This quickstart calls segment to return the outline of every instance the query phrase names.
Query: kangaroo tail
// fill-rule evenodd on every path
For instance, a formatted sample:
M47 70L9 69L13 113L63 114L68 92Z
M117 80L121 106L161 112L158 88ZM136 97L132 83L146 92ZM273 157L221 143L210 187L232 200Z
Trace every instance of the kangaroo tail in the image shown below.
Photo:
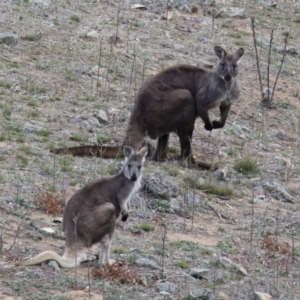
M71 268L75 266L75 260L71 261L67 261L56 253L52 251L45 251L41 253L32 258L26 259L16 264L16 266L29 266L33 265L40 264L46 261L52 260L56 261L61 268Z

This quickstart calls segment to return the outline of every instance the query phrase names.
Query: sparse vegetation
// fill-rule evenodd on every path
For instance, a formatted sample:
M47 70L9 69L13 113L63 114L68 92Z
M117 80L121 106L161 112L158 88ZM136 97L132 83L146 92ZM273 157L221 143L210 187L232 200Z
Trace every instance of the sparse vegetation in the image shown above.
M154 230L155 227L154 226L150 224L145 223L143 224L142 224L138 227L145 231L149 232Z
M231 188L218 183L204 182L206 183L201 184L199 188L200 189L206 192L206 193L213 194L226 197L231 197L233 194L233 189Z
M249 175L258 174L259 172L259 168L257 162L257 160L253 157L249 156L245 156L244 158L237 160L234 164L234 170L245 175Z
M183 269L189 269L190 267L190 265L185 261L176 261L175 264L175 266L179 267Z
M269 293L274 299L297 300L299 296L299 264L300 250L298 182L300 142L299 85L299 53L300 37L297 33L300 21L297 4L282 0L275 9L266 6L264 1L215 1L216 10L235 6L246 9L246 19L212 18L210 7L194 0L187 1L197 5L200 15L184 12L169 1L172 19L160 20L166 13L167 1L146 1L147 10L131 9L121 1L44 1L16 0L0 2L3 33L8 32L15 35L17 43L7 44L1 38L0 73L0 244L1 263L5 268L0 268L0 291L8 297L33 300L52 299L66 300L73 297L110 300L123 299L163 298L156 289L156 285L165 280L177 284L179 291L164 298L187 298L191 290L208 289L212 298L253 299L255 291ZM180 143L175 132L170 135L169 149L171 161L155 162L147 158L140 194L129 203L130 217L126 222L118 220L111 246L111 258L119 260L111 269L98 268L98 260L83 263L79 268L54 272L46 264L32 267L14 267L14 263L46 250L53 250L62 255L64 244L63 226L60 222L65 204L65 190L71 187L79 188L97 177L117 173L121 159L105 159L95 155L88 157L71 156L67 149L85 144L109 146L121 146L135 97L143 82L161 70L177 64L209 67L217 61L213 49L217 44L231 53L241 47L245 48L245 54L239 64L241 95L239 100L234 102L225 126L208 133L200 117L196 122L192 140L193 156L197 160L216 164L224 173L224 177L219 177L219 171L190 168L176 160L180 155ZM271 90L280 66L285 37L289 36L288 47L272 106L263 109L259 104L261 94L249 17L255 16L258 53L264 90L267 86L267 78L269 72ZM284 201L276 186L267 188L263 181L271 179L291 195L290 201ZM202 279L187 281L190 267L207 270ZM109 124L101 125L95 117L102 108L109 115ZM155 261L159 269L138 265L137 260L144 259ZM156 172L162 174L152 190L148 181ZM268 70L268 54L271 29L275 29ZM230 259L234 266L242 265L250 276L245 276L230 265ZM211 120L217 120L220 112L217 106L210 114ZM65 148L64 154L53 154L50 149ZM52 227L56 233L44 233L41 228ZM158 142L146 139L153 145ZM160 184L166 178L167 185Z

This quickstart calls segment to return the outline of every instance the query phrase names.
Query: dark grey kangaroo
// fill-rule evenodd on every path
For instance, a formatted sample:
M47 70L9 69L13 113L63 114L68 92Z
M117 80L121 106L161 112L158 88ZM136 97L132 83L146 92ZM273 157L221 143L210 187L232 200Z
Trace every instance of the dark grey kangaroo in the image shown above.
M122 145L130 145L134 150L138 150L141 146L145 137L148 136L152 139L158 139L155 157L156 160L161 161L167 159L169 134L174 131L179 136L181 151L181 159L188 160L189 163L195 164L192 154L191 143L196 117L200 117L203 120L205 129L210 131L218 128L222 128L225 124L232 102L238 98L240 94L237 78L238 70L237 62L244 55L244 50L241 48L231 55L227 54L223 48L217 46L213 48L219 60L216 72L188 65L178 65L169 68L148 79L140 89L136 97L124 140ZM221 116L219 120L210 121L208 111L217 106L219 106ZM207 167L207 164L203 164L199 167Z
M136 154L131 147L124 146L123 151L125 156L125 160L123 169L119 174L112 176L97 179L88 183L71 197L65 208L63 218L63 227L65 235L65 251L62 257L52 251L45 251L32 258L27 259L17 264L24 266L39 264L45 261L54 260L63 268L71 268L77 266L82 262L88 259L90 255L89 251L92 245L100 242L100 249L99 264L110 264L115 261L109 259L110 247L112 237L115 227L116 220L121 213L123 221L126 221L128 216L128 203L133 193L139 189L142 176L142 168L147 152L147 148L143 148L139 151Z

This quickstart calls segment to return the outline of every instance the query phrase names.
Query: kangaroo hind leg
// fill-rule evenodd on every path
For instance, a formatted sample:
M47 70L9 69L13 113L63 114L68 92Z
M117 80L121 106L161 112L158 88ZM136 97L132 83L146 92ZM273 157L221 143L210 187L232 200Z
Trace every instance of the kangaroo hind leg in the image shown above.
M158 139L157 146L154 158L157 161L165 161L167 158L168 152L168 148L169 134L165 134L165 135L159 137Z
M99 260L99 264L102 265L106 264L107 265L111 265L116 261L114 260L109 258L110 254L111 239L111 235L107 234L107 235L103 237L102 241L100 243L100 251Z

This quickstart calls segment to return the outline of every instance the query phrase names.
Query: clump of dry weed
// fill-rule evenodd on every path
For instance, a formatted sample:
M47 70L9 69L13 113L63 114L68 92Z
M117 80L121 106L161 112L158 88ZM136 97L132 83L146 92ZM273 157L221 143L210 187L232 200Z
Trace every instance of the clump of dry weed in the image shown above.
M286 242L279 242L274 235L273 235L269 232L268 231L265 235L262 248L270 251L282 254L286 254L290 253L290 245Z
M59 195L56 193L51 192L47 192L45 193L39 193L34 196L34 200L40 208L46 211L46 213L56 216L61 214L62 212L62 207L61 207Z
M105 278L110 281L119 281L122 283L126 283L141 284L141 281L136 269L133 267L127 264L123 265L121 265L117 262L113 264L113 265L101 267L101 266L97 267L92 270L91 274L94 279L100 279Z

